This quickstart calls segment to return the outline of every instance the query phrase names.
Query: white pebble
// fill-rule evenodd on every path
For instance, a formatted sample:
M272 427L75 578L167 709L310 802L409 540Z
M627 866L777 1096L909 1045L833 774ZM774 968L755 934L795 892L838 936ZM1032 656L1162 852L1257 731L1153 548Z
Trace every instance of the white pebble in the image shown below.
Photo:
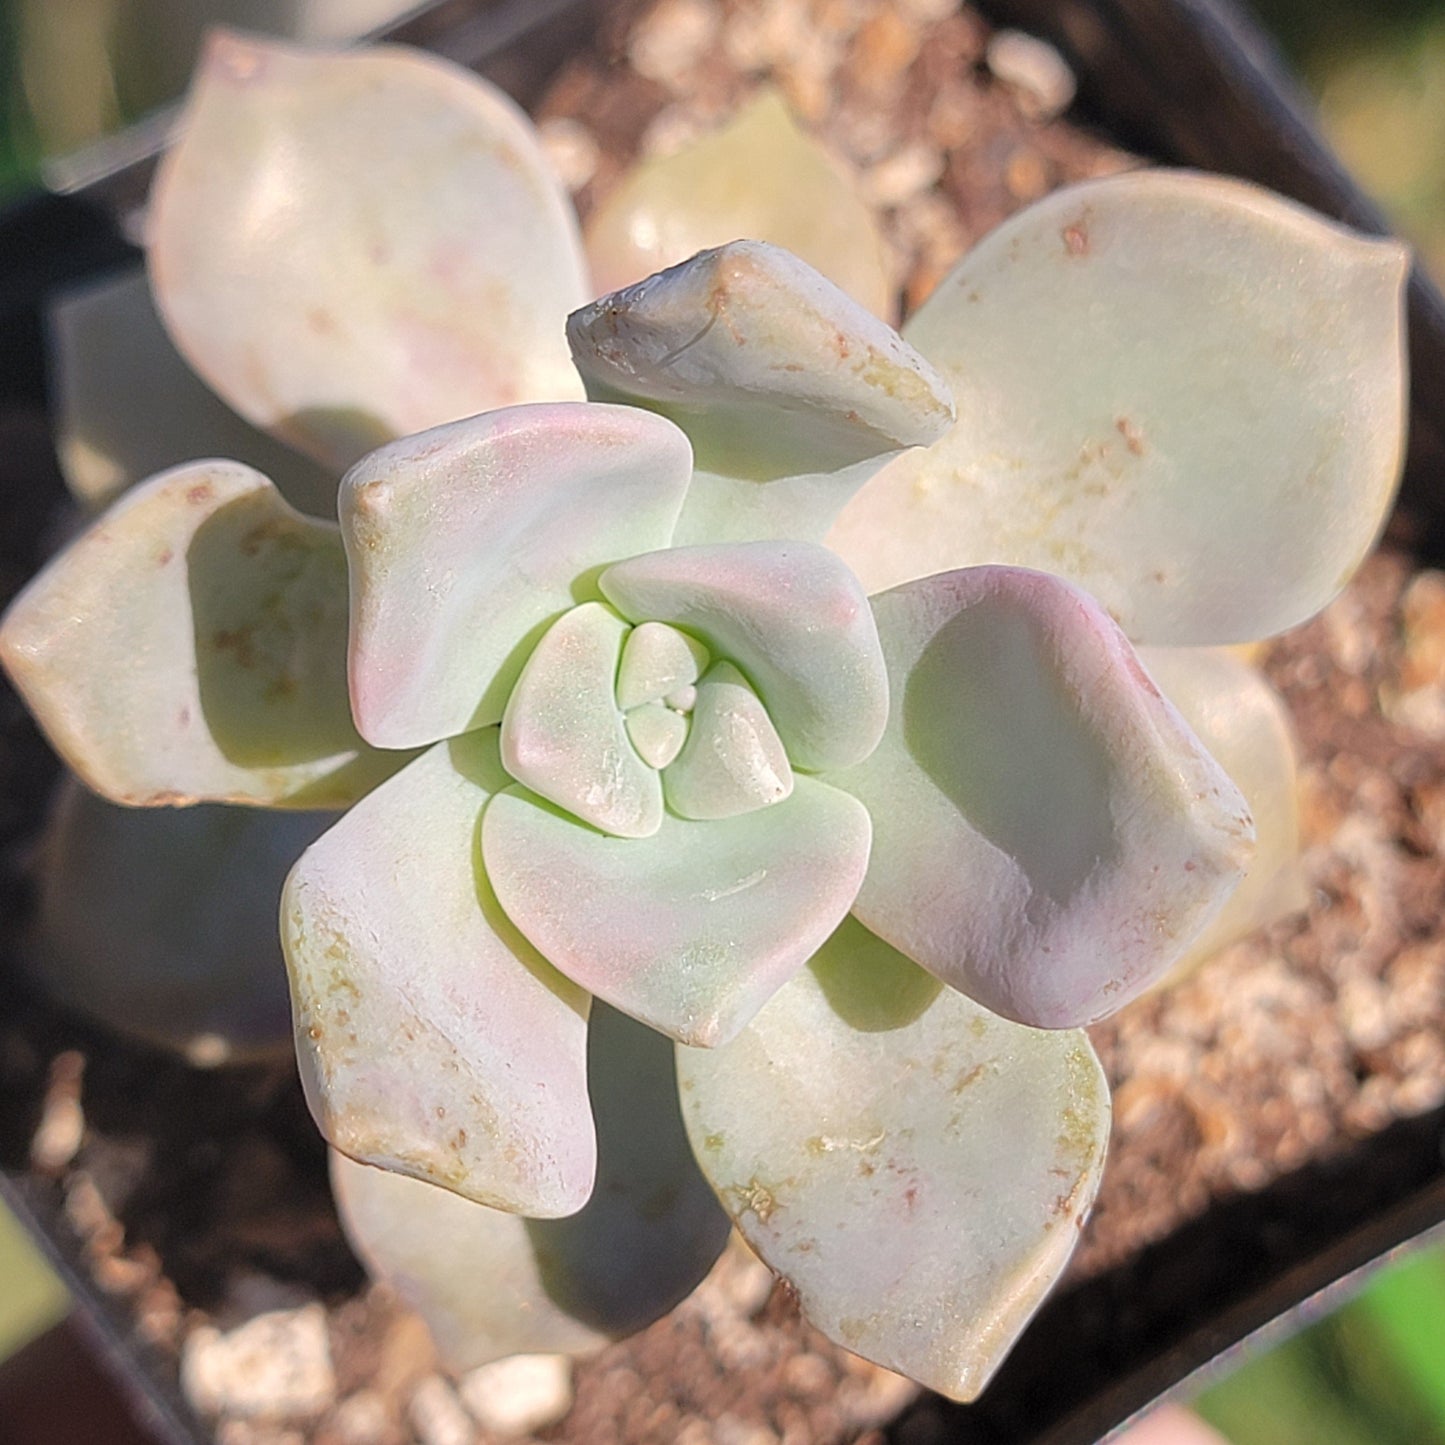
M721 14L714 0L662 0L637 29L629 47L629 58L634 69L645 77L675 89L682 85L688 73L717 43L721 27Z
M1048 120L1062 113L1073 100L1077 88L1074 74L1059 52L1046 41L1017 30L1000 30L992 36L986 48L986 61L991 72L1002 82L1018 91L1021 108L1034 120Z
M197 1328L186 1341L181 1362L181 1384L191 1404L204 1413L300 1420L318 1414L333 1402L336 1387L329 1348L325 1310L317 1303L299 1309L262 1314L226 1334L212 1327Z
M377 1390L363 1389L343 1400L337 1407L331 1419L331 1428L344 1445L382 1445L394 1434L392 1416L385 1399Z
M503 1436L527 1435L564 1419L573 1404L572 1363L567 1356L556 1354L517 1355L484 1365L468 1373L460 1382L461 1396L473 1418L488 1431Z
M419 1382L414 1391L408 1409L408 1417L421 1445L475 1445L476 1433L472 1423L450 1384L439 1375L430 1375Z
M591 132L579 122L567 117L553 117L543 122L538 129L543 148L551 167L565 188L573 192L580 190L595 174L600 157L599 145Z

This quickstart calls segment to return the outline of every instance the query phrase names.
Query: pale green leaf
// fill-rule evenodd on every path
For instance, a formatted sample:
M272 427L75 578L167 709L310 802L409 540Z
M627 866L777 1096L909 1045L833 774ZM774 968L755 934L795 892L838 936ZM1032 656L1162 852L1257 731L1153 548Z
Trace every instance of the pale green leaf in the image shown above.
M695 683L709 663L706 649L692 637L662 623L643 622L632 630L627 637L618 671L616 693L618 705L626 711L645 703L662 699L679 688Z
M894 318L897 289L877 214L860 196L855 179L796 121L779 92L766 88L725 126L672 154L639 162L591 215L586 226L586 249L598 291L618 290L710 247L720 246L744 237L781 246L802 259L876 316Z
M846 766L867 756L881 734L888 711L887 681L872 614L858 581L832 553L814 544L778 541L674 548L631 559L607 569L599 582L604 595L629 620L653 619L671 623L696 634L716 656L735 662L756 689L795 766L805 769Z
M282 937L291 978L298 1060L309 1103L327 1140L358 1161L396 1169L494 1207L541 1216L565 1215L581 1207L593 1188L595 1143L586 1094L585 1049L588 998L541 959L502 913L483 869L477 834L483 806L509 780L498 762L496 730L485 730L435 746L355 807L302 856L288 879L282 905Z
M442 427L382 448L352 469L343 480L339 507L351 574L350 678L354 712L362 734L380 746L415 746L497 722L533 645L556 616L595 595L595 573L612 561L667 545L690 475L690 450L683 434L665 420L634 408L565 403L509 408Z
M821 537L849 496L897 451L938 440L954 416L948 388L929 364L884 324L795 257L763 242L739 242L711 251L578 311L568 319L567 332L575 363L595 400L632 402L669 416L688 433L696 453L696 472L675 539L678 543Z
M1217 916L1182 957L1180 969L1202 961L1241 938L1308 906L1308 894L1300 857L1300 804L1295 735L1285 704L1257 667L1222 649L1142 649L1139 656L1157 684L1243 795L1255 822L1257 847L1244 879Z
M551 626L532 651L507 704L500 731L501 760L510 776L581 820L620 838L650 837L662 825L663 791L659 775L634 749L616 699L615 684L628 626L608 606L592 601L568 611Z
M1110 1121L1107 1084L1084 1034L1030 1030L1000 1019L933 979L849 919L801 974L783 987L733 1043L713 1051L677 1050L684 1118L701 1166L752 1248L793 1286L807 1319L840 1345L958 1400L976 1397L1063 1268L1098 1186Z
M501 405L578 396L562 336L563 317L587 295L575 222L528 121L508 98L475 75L418 51L384 46L330 54L221 31L208 44L180 122L180 139L164 158L151 193L147 255L159 309L182 354L238 413L339 470L388 440Z
M847 912L862 878L868 856L869 820L865 810L844 792L800 777L790 798L773 806L733 818L698 823L667 814L658 833L647 839L617 839L589 829L517 786L499 794L488 806L481 827L487 873L507 914L543 955L573 980L617 1008L679 1040L709 1047L734 1035L771 994L804 964Z
M48 327L58 455L67 484L78 500L93 510L106 504L131 485L169 467L199 458L225 457L251 465L274 480L285 499L306 514L334 519L338 477L241 419L198 379L176 351L157 316L144 273L136 269L89 284L63 295L51 311Z
M696 685L696 700L686 741L664 777L667 805L681 817L702 820L731 817L778 803L790 795L794 780L784 747L757 695L734 665L721 662L714 664Z
M960 412L955 430L925 455L902 459L852 501L828 539L873 591L948 568L993 562L1063 574L1094 594L1136 641L1209 645L1255 640L1309 617L1339 592L1372 545L1391 502L1400 470L1406 404L1402 306L1408 256L1397 243L1358 236L1263 191L1227 178L1144 170L1059 191L1001 226L964 259L905 328L905 335L950 379Z
M61 784L39 848L34 909L21 958L26 973L51 997L122 1034L184 1054L196 1065L211 1065L289 1049L291 1031L285 972L276 923L283 880L296 859L335 815L206 805L182 809L138 809L115 806L68 778Z
M642 759L651 767L659 769L666 767L675 760L686 740L689 724L687 715L671 708L661 701L652 701L640 705L625 714L625 725L628 737Z
M92 788L115 801L146 805L217 801L317 808L344 806L406 761L405 755L367 749L353 726L346 688L347 582L338 528L292 511L265 477L238 463L206 461L175 469L129 491L29 584L0 623L0 659L60 755Z
M671 1045L661 1036L603 1005L595 1005L589 1030L588 1085L595 1115L598 1147L597 1185L585 1207L565 1219L532 1220L493 1210L432 1186L332 1154L333 1185L347 1235L373 1275L384 1280L426 1320L448 1366L458 1373L515 1353L554 1352L581 1353L642 1328L672 1308L700 1282L725 1245L730 1224L693 1160L679 1113Z

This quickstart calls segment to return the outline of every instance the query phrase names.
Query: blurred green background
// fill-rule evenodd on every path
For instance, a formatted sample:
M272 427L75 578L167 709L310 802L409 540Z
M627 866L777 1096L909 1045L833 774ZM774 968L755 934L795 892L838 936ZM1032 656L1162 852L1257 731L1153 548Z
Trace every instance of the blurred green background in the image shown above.
M1269 1352L1248 1361L1199 1396L1195 1408L1238 1445L1445 1445L1445 1246L1418 1252L1380 1272L1358 1297ZM1389 212L1438 278L1445 279L1445 0L1258 0L1255 7L1317 99L1324 129L1347 164ZM198 6L171 0L0 0L0 200L31 185L41 156L66 152L178 93L201 25ZM0 1361L57 1321L67 1307L64 1293L12 1220L0 1210ZM234 22L322 39L363 32L409 8L409 0L215 0L210 12ZM172 54L145 42L160 9L190 15L193 22L170 27L178 43ZM124 55L124 81L112 59Z

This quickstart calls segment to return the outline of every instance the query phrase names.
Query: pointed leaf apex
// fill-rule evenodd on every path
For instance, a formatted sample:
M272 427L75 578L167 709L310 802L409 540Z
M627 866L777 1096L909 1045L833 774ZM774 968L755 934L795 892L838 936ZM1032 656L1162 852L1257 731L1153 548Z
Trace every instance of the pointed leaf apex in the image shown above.
M652 402L736 403L765 383L769 391L833 418L861 457L871 436L874 451L929 444L943 435L955 416L949 387L932 366L880 321L866 313L842 291L788 251L765 242L741 240L711 250L572 313L566 326L575 361L587 383Z

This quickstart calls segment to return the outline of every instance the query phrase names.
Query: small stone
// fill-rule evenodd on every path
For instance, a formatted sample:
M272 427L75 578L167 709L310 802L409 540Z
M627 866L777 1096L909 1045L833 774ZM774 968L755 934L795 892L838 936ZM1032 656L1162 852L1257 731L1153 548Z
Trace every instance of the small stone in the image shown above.
M735 1230L730 1237L727 1249L715 1268L711 1278L722 1297L741 1317L749 1318L758 1313L769 1300L775 1284L773 1272L755 1255Z
M574 193L582 189L595 175L600 159L600 149L594 135L577 120L567 117L554 117L540 123L539 133L544 152L556 176L569 191Z
M557 1423L567 1415L573 1403L572 1362L567 1356L556 1354L518 1355L488 1364L469 1372L460 1382L461 1396L473 1418L488 1431L501 1436L527 1435Z
M734 1416L725 1414L718 1418L713 1428L713 1445L779 1445L779 1436L765 1425L743 1421Z
M301 1309L262 1314L226 1334L208 1325L194 1330L186 1341L181 1360L181 1386L192 1405L205 1414L302 1420L318 1414L333 1402L336 1389L328 1341L326 1314L321 1304L310 1304Z
M873 204L882 208L896 208L933 186L944 174L945 162L943 154L927 144L919 142L904 147L868 170L863 177L862 186L865 197Z
M408 1407L408 1417L421 1445L475 1445L476 1435L475 1427L450 1384L438 1374L425 1377L417 1386Z
M946 18L959 8L959 0L894 0L899 13L916 24L925 25L934 24Z
M831 1394L836 1383L834 1373L825 1360L816 1354L804 1353L792 1357L786 1364L783 1371L783 1379L789 1389L805 1399L819 1399Z
M891 7L879 11L863 25L858 34L850 66L857 83L872 96L883 98L895 94L902 88L909 70L919 53L921 37L915 27Z
M387 1402L377 1390L363 1389L343 1400L337 1407L331 1418L331 1428L342 1445L390 1445L398 1436L397 1426Z
M642 76L675 90L681 89L690 72L718 41L721 28L721 15L715 0L662 0L636 28L627 54L633 68Z
M86 1118L80 1101L85 1059L77 1051L67 1050L56 1056L52 1063L40 1121L31 1141L31 1162L37 1170L49 1173L59 1172L70 1163L78 1152L84 1136Z
M996 32L989 41L986 50L987 65L996 78L1016 92L1020 110L1031 120L1047 121L1061 114L1074 99L1076 82L1073 72L1056 49L1046 41L1020 31L1007 29Z

